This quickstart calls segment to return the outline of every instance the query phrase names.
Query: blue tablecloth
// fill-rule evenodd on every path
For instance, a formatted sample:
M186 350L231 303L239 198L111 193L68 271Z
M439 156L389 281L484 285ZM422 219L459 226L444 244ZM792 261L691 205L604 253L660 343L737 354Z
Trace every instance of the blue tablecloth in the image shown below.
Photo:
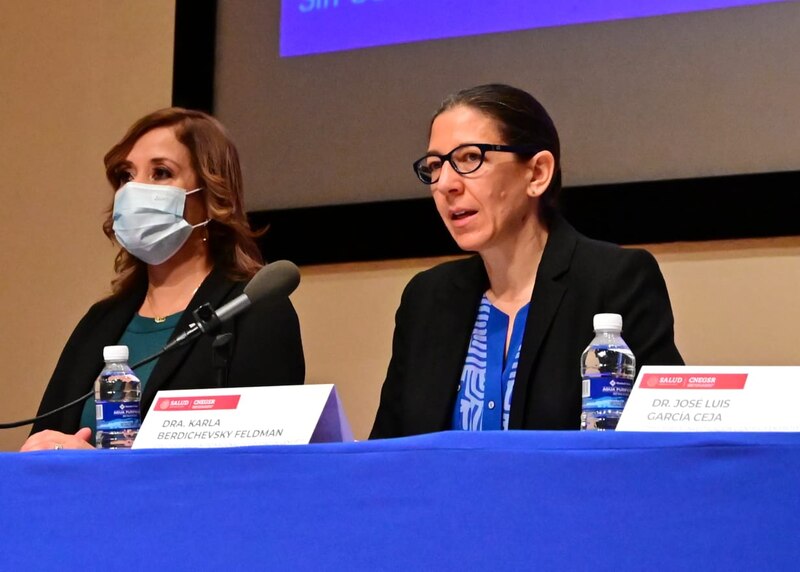
M800 566L800 434L700 434L507 432L503 433L447 433L378 442L300 446L200 450L60 451L0 454L0 570L474 570L797 570Z

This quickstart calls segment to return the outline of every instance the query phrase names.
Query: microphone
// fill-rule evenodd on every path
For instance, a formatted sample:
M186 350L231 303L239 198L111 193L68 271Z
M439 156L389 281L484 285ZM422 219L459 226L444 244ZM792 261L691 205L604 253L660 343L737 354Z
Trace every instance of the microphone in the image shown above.
M287 260L280 260L264 266L256 273L244 288L243 293L221 307L215 312L209 304L204 304L193 312L196 321L174 339L156 353L132 365L131 369L135 369L188 342L203 334L213 334L221 325L247 309L254 303L264 300L287 297L298 287L300 280L300 272L295 264ZM85 401L94 393L94 389L75 400L36 417L9 423L0 423L0 429L8 429L30 424Z
M247 309L254 303L264 299L273 299L287 297L296 289L300 281L300 274L296 265L288 260L280 260L267 265L260 269L253 277L244 288L244 292L215 311L209 304L205 304L194 311L195 321L183 332L178 335L163 348L162 353L186 344L202 334L210 335L217 331L221 325Z

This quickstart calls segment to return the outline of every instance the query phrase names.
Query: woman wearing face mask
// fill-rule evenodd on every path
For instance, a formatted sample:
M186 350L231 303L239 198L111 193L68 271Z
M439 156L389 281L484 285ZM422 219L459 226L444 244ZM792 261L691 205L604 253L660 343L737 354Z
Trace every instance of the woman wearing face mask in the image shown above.
M561 186L558 132L546 111L530 94L510 86L495 84L466 89L446 99L431 121L427 154L413 164L418 178L430 187L440 217L460 248L478 255L441 265L417 275L406 288L397 312L392 355L371 437L384 438L446 430L579 429L581 406L580 354L593 337L593 314L611 312L623 315L624 335L639 365L678 365L684 363L673 341L673 318L665 283L655 260L647 251L622 248L583 237L558 214L555 203Z
M119 344L129 346L131 364L153 354L193 322L192 311L207 302L216 309L242 293L245 284L264 265L244 212L241 173L236 149L219 122L202 112L170 107L150 114L136 122L124 137L105 156L106 176L116 192L112 209L103 226L106 235L122 247L117 255L111 296L91 307L69 338L43 397L38 413L48 412L89 392L103 365L103 346ZM304 362L297 316L289 298L264 300L224 325L223 331L233 334L228 376L228 386L303 384ZM212 337L204 336L135 370L142 383L141 415L145 416L158 390L215 387L218 379L212 364ZM95 424L94 398L37 422L21 450L90 448Z

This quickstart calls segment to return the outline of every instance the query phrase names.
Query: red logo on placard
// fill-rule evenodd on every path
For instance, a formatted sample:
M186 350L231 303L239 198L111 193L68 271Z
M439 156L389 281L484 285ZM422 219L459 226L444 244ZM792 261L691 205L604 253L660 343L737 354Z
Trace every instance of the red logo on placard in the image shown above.
M156 405L156 409L164 411L186 411L209 410L227 410L236 409L240 399L240 395L225 395L223 396L203 396L183 398L158 398Z
M726 373L722 374L710 373L701 373L679 374L650 373L644 374L639 387L657 389L743 389L747 378L747 374L736 374Z

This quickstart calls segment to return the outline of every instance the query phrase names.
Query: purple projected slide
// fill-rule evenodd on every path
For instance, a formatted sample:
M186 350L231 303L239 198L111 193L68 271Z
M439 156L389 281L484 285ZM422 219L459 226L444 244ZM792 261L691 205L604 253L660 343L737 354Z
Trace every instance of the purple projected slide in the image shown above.
M295 56L444 38L623 19L627 19L771 3L782 0L581 0L565 1L541 0L282 0L280 43L280 56Z

